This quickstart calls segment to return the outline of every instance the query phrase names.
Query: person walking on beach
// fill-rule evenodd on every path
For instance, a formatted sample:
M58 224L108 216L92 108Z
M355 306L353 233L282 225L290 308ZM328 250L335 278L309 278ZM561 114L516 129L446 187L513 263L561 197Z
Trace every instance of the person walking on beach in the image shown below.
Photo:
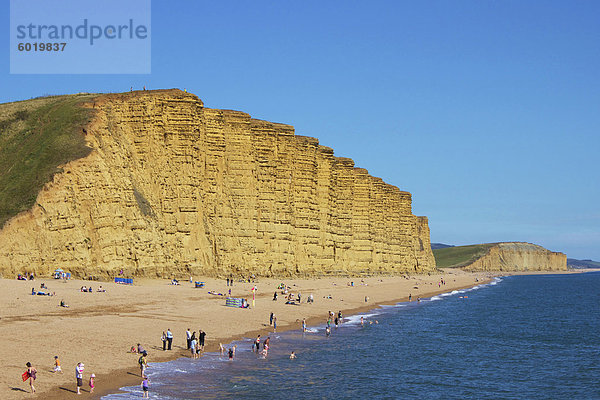
M339 323L338 317L335 317L334 322L335 328L338 328L338 321Z
M302 331L305 332L306 332L306 322L305 318L303 318L302 323Z
M339 323L342 323L343 321L342 312L340 309L338 312L338 317Z
M169 328L166 333L167 340L168 344L168 350L171 350L172 348L173 335Z
M140 376L142 376L143 377L147 368L147 353L145 352L144 351L138 360L138 363L140 367Z
M276 332L277 324L277 319L275 316L273 319L273 330L274 334Z
M83 384L83 378L84 364L80 362L77 365L75 370L76 374L77 387L76 390L77 394L80 394L80 389Z
M274 314L272 311L270 314L270 325L274 324L273 323Z
M149 398L149 381L147 376L143 376L143 380L141 384L141 387L143 391L143 398Z
M186 332L187 345L187 349L189 350L191 345L191 332L189 327Z
M31 393L35 393L36 392L35 388L33 384L36 379L37 375L37 371L35 367L33 367L31 363L27 362L26 364L27 368L26 374L24 374L26 378L25 379L29 378L29 382L31 391Z
M412 294L410 293L408 298L409 302L411 302L412 296Z
M167 338L165 331L163 331L162 334L161 338L163 347L163 351L165 351L166 350Z
M234 355L234 350L233 348L229 348L228 352L228 356L230 361L233 361Z
M206 334L203 330L199 330L199 347L200 351L204 351L205 341Z

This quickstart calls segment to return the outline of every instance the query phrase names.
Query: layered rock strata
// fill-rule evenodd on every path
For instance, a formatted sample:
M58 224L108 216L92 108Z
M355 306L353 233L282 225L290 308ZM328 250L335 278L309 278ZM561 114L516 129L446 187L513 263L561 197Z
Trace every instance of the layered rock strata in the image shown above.
M518 242L507 242L505 243L497 243L490 247L485 255L476 260L462 269L470 271L540 271L567 270L567 258L565 254L558 252L553 252L535 244Z
M222 276L255 274L265 276L304 276L328 274L399 273L424 273L435 269L426 217L415 217L411 211L411 195L368 174L365 169L355 167L351 159L334 156L332 149L319 144L317 139L296 135L292 126L253 119L244 112L206 108L196 96L176 90L101 95L87 106L95 109L95 119L86 129L86 139L93 150L88 157L69 163L41 192L33 209L10 220L0 232L0 269L5 276L25 271L46 274L58 266L81 276L110 276L123 267L127 275L161 277L196 275Z

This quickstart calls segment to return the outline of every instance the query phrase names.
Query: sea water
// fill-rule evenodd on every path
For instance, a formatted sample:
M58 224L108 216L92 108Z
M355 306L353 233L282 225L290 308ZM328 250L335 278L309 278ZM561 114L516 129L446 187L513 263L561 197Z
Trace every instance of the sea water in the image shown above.
M197 360L181 359L171 362L149 364L150 398L159 399L490 399L600 399L600 272L587 274L498 277L493 283L439 295L416 302L380 307L362 315L365 324L360 323L360 315L350 316L326 338L324 326L312 327L311 332L290 331L271 335L271 347L267 358L262 358L251 351L251 337L228 345L238 345L234 362L213 352ZM127 387L124 393L107 395L104 400L141 398L140 387ZM296 351L297 359L289 359L290 351Z

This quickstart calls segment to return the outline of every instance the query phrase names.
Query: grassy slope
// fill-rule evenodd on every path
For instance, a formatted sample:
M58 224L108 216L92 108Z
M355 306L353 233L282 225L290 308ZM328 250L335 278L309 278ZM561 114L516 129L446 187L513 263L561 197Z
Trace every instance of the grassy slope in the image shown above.
M567 264L569 268L600 268L600 262L595 261L591 260L581 260L568 258L567 260Z
M489 248L493 246L493 244L476 244L478 245L458 246L432 250L436 261L437 268L453 268L465 266L476 260L486 254Z
M60 172L59 165L88 155L90 150L85 143L82 131L83 126L90 120L91 112L80 106L82 102L91 99L95 95L70 95L4 104L0 104L0 228L12 217L23 211L30 209L35 203L38 194L45 184L50 181L55 173Z

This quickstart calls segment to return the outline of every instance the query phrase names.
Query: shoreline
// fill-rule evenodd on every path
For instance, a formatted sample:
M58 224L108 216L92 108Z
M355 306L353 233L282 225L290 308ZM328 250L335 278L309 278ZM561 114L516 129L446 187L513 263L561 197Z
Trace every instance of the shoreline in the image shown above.
M111 372L97 377L100 381L111 381L110 387L105 387L100 391L96 391L88 398L95 399L100 399L104 396L117 393L125 393L119 389L124 387L135 386L139 386L141 379L140 375L134 376L133 374L137 373L139 369L133 367ZM408 296L399 299L366 305L364 306L346 310L342 309L344 318L374 310L384 305L393 305L402 302L408 302ZM501 275L497 275L471 285L441 289L430 292L423 293L422 298L430 298L437 295L457 290L469 289L480 285L484 285L488 284ZM244 338L252 338L259 334L265 334L265 329L245 332L238 336L233 336L225 339L220 343L229 343L238 341ZM64 398L65 391L59 388L57 388L47 393L46 399L51 400L59 400ZM277 333L281 333L301 329L301 320L296 324L288 324L278 327ZM173 361L182 358L189 358L189 352L186 350L181 350L177 356L174 355L165 360L155 361L160 363ZM312 327L323 324L323 318L315 316L306 319L307 327ZM213 342L205 345L205 352L218 352L219 348L218 344Z
M20 339L21 343L10 343L0 354L7 362L8 367L0 375L0 393L3 399L20 399L24 396L48 399L76 398L73 371L75 363L80 360L86 364L82 394L95 400L112 393L119 393L120 387L140 385L141 380L136 355L126 353L130 346L140 341L149 353L149 363L165 362L189 355L182 338L187 326L196 331L199 324L208 333L205 352L218 351L219 342L226 343L273 331L268 324L268 315L272 310L278 318L278 332L299 330L302 317L306 318L307 325L313 326L325 323L327 310L342 311L345 317L408 300L408 296L427 298L440 294L486 284L497 276L536 274L564 274L596 271L527 271L514 273L497 271L471 273L462 271L444 270L440 274L428 276L393 277L379 276L363 278L331 277L316 279L260 279L256 307L246 310L224 307L224 297L207 295L206 290L196 289L183 285L173 287L163 280L144 280L131 287L102 282L74 281L64 284L48 279L36 279L35 283L45 282L57 291L56 297L24 295L23 288L31 290L33 284L0 279L0 296L14 299L0 316L0 334L6 335L16 329L24 333L27 327L39 330L40 322L47 331L35 332ZM271 301L274 288L281 281L290 285L293 293L302 292L304 302L308 293L315 293L315 303L289 306L283 304L283 296L276 302ZM28 348L23 343L42 343L47 348L42 359L49 360L55 352L60 354L64 373L60 376L49 373L49 363L42 365L38 353L27 353ZM29 385L20 382L21 365L30 360L38 370L37 395L28 394ZM170 326L175 336L172 352L159 350L160 332ZM109 294L98 293L88 294L79 293L78 287L84 284L103 285ZM247 297L252 284L235 282L233 294ZM225 287L225 281L204 278L208 289ZM93 394L88 393L87 380L93 371L96 376L96 388ZM63 296L70 305L71 309L58 308L50 304L60 301ZM63 342L46 344L48 338L65 337ZM445 277L446 285L435 287L441 277ZM30 303L39 304L50 303L42 309ZM351 287L346 284L353 279L358 285ZM17 354L10 347L24 350ZM372 299L364 304L364 295ZM334 296L329 301L325 296Z

